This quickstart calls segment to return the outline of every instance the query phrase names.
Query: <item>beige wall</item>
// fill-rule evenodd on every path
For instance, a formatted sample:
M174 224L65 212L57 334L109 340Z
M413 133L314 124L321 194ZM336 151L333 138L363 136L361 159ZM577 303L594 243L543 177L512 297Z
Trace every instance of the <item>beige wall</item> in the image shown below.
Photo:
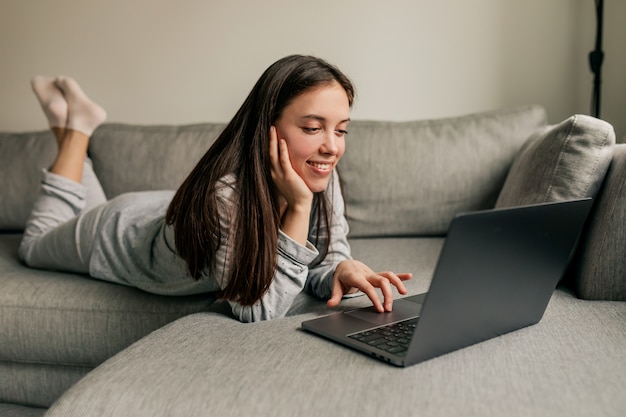
M352 118L402 120L453 115L527 103L544 104L553 123L574 113L588 113L591 77L586 65L586 55L593 45L594 28L592 0L342 0L295 1L291 0L109 0L105 1L49 0L0 1L0 130L25 130L46 127L28 83L34 74L68 74L74 76L88 93L107 108L110 121L134 123L186 123L229 120L262 71L276 59L290 53L317 54L340 66L354 80L359 92ZM609 98L608 89L624 93L624 56L611 49L624 41L624 24L618 25L616 16L605 43L607 50L604 111L614 119L624 121L624 100ZM605 0L620 10L623 23L625 1Z

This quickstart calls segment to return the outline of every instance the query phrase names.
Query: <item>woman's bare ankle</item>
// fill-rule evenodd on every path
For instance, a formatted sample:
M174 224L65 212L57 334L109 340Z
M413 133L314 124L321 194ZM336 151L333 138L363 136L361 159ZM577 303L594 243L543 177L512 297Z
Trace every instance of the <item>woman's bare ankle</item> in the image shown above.
M69 129L65 129L64 135L57 139L59 148L56 159L50 168L50 172L62 176L79 183L82 181L83 167L87 152L90 137L81 132Z
M60 149L61 145L61 143L66 134L66 129L63 127L51 127L51 131L52 131L55 137L57 144L57 148Z

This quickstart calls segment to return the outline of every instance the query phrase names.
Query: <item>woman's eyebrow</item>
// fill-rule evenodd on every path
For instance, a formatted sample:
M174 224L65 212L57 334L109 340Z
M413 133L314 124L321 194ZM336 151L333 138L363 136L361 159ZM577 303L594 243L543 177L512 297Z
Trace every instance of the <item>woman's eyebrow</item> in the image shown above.
M321 122L325 122L328 120L324 117L319 115L313 114L309 114L301 117L299 118L302 119L311 119L316 120ZM342 123L350 122L351 118L347 118L342 120L339 122Z

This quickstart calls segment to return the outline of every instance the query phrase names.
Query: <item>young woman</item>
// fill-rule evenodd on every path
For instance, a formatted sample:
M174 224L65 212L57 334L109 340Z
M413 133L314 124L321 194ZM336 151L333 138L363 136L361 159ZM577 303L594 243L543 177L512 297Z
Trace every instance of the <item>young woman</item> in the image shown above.
M392 310L392 285L402 294L407 293L402 281L412 278L410 274L376 273L364 264L351 258L347 237L348 229L336 166L344 152L354 90L348 78L335 67L316 57L292 55L275 62L262 75L237 113L177 191L128 193L107 201L86 155L90 135L106 118L104 110L87 97L75 80L68 77L34 77L32 85L58 143L58 155L49 170L45 170L41 190L26 228L19 252L26 264L32 267L84 273L103 280L133 286L156 294L179 295L210 292L227 301L237 319L247 322L281 317L287 312L297 294L304 290L336 307L344 295L363 291L380 312Z

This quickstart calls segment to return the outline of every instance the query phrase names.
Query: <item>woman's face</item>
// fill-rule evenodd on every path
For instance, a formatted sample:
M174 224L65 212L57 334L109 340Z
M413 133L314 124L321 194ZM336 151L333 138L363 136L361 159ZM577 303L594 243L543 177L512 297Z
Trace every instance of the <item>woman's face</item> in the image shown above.
M350 106L346 92L336 81L307 91L298 96L284 109L280 118L275 123L278 139L285 139L288 148L291 165L304 181L312 192L320 192L326 189L332 172L345 150L345 140L346 130L350 120Z

